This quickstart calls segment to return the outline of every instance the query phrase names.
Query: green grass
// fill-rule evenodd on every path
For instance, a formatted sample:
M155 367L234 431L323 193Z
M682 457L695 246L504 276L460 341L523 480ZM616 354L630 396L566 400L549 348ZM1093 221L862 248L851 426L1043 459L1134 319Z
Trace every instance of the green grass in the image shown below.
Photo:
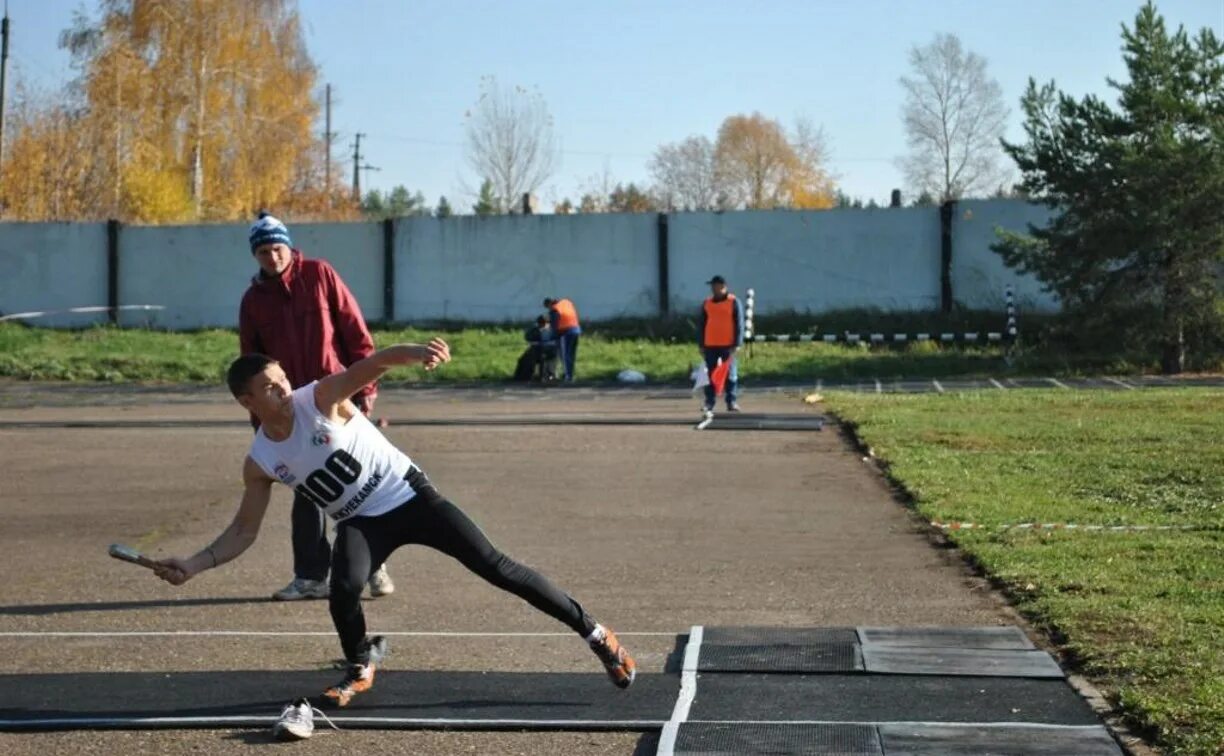
M1006 587L1017 607L1063 644L1070 659L1102 688L1131 723L1173 752L1206 756L1224 753L1224 442L1224 391L1172 389L1157 391L1112 392L1066 391L985 392L922 396L830 395L830 408L857 426L858 434L888 466L890 474L912 495L918 511L928 519L1000 525L1023 522L1191 525L1196 531L1111 533L960 530L948 534L971 558Z
M24 380L187 383L220 383L225 369L238 350L235 331L220 329L176 333L137 328L125 329L104 326L74 330L53 330L0 322L0 376ZM1063 375L1098 372L1125 373L1149 367L1107 357L1068 356L1038 352L1022 353L1008 365L1000 347L944 347L927 341L898 348L799 343L754 344L741 361L741 373L748 382L837 380L879 377L883 379L1026 374ZM618 322L590 327L580 343L578 373L581 381L611 381L626 367L643 372L651 382L685 382L699 357L688 326L667 320L654 329L643 323ZM443 325L436 329L406 328L376 329L372 332L379 347L406 341L422 341L439 332L451 342L454 362L434 374L405 369L391 375L392 382L508 381L525 344L520 329L506 326L462 327ZM634 333L654 333L649 338Z

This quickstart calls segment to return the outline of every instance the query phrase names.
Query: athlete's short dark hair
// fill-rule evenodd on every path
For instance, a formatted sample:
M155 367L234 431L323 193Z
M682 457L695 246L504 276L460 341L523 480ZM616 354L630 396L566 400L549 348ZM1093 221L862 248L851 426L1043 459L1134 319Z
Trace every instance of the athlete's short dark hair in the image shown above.
M232 394L236 398L248 392L249 382L256 375L265 369L268 365L278 363L275 359L263 354L251 353L239 357L232 362L227 372L227 384Z

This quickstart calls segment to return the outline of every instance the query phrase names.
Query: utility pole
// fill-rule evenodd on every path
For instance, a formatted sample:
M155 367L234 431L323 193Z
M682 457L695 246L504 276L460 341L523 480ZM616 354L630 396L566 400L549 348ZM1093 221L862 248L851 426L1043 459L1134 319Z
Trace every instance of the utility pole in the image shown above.
M7 13L7 0L6 0L3 19L0 23L0 35L2 39L0 43L0 166L2 166L4 151L4 131L6 90L5 88L9 41L9 19Z
M363 157L360 152L360 145L361 139L367 135L363 133L356 133L353 148L353 176L352 183L353 201L358 204L361 202L360 171L378 171L380 168L367 164L362 164Z
M331 129L331 85L327 84L325 88L325 131L324 135L325 147L325 191L327 199L327 206L331 208L331 187L330 183L331 173L331 149L333 136Z
M365 134L359 132L355 134L355 141L353 145L353 170L352 185L353 201L357 203L361 202L360 181L360 172L361 164L360 143Z

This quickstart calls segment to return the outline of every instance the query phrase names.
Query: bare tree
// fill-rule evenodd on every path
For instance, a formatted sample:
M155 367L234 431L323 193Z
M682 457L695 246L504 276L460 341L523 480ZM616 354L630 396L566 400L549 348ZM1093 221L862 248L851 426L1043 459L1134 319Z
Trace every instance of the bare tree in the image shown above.
M712 210L718 208L718 191L715 172L714 145L705 136L691 136L681 142L662 145L655 152L649 164L649 169L655 184L653 191L662 206L669 209L688 210Z
M501 213L517 205L523 194L534 192L553 174L559 161L559 150L553 128L553 121L542 95L537 91L500 85L495 77L488 76L481 79L481 95L475 107L466 114L468 162L479 178L491 180Z
M1002 166L1001 140L1008 114L998 82L987 75L985 58L964 50L957 36L950 34L938 34L930 45L912 48L909 56L912 75L899 79L906 95L902 111L910 153L898 161L915 195L925 191L944 201L955 200L975 192L992 191L1005 181L1008 170Z

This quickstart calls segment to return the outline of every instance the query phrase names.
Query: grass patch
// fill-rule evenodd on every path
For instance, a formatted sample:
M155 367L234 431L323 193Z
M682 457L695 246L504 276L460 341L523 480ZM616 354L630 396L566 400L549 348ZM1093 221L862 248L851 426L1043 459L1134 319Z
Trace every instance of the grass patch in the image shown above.
M0 376L28 380L220 384L225 369L237 351L237 334L228 328L178 332L104 326L73 330L36 328L14 323L0 323ZM1074 358L1037 351L1019 353L1009 363L998 346L962 347L925 342L896 347L845 346L820 343L756 343L741 357L741 372L746 382L839 380L1028 375L1065 375L1136 372L1148 366L1082 354ZM653 330L647 323L621 321L591 326L579 345L578 366L579 381L612 381L626 367L643 372L652 383L685 382L699 358L690 326L661 320ZM374 328L373 335L377 346L424 340L440 332L450 341L455 361L435 374L406 369L391 375L393 382L438 382L509 381L516 360L525 347L520 328L505 326L464 326L440 324L435 328Z
M1137 727L1174 752L1204 756L1224 753L1224 443L1224 392L1206 389L1174 389L1156 392L1027 391L908 396L832 394L830 408L857 426L859 434L914 497L917 510L930 519L998 525L1023 522L1192 525L1195 531L1122 533L957 531L948 534L968 555L1007 586L1018 608L1063 641L1068 653Z

